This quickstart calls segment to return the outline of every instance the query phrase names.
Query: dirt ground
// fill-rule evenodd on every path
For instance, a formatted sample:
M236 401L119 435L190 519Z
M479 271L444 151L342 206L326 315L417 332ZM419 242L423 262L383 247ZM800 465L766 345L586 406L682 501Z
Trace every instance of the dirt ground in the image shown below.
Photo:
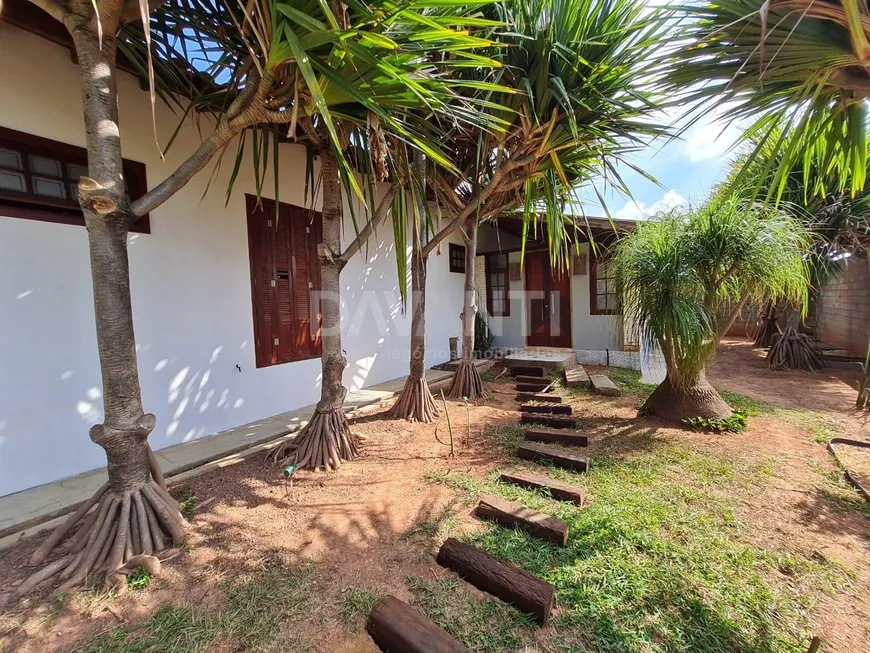
M0 639L10 651L66 651L124 623L141 621L166 602L222 603L223 581L241 578L276 562L291 566L313 562L320 584L320 610L327 618L294 624L294 637L310 635L321 651L377 651L361 627L353 631L333 617L347 589L362 586L411 600L405 581L410 575L440 579L449 574L433 562L437 544L403 536L434 518L454 499L451 489L426 481L429 474L451 470L482 477L505 461L503 452L484 437L484 428L493 423L517 423L514 391L504 378L488 385L488 402L470 408L470 434L466 429L466 406L456 401L448 405L456 434L457 457L449 458L447 422L443 413L435 424L423 425L385 420L376 411L355 421L353 431L364 438L362 458L331 474L300 472L291 488L271 465L256 457L188 481L197 502L190 545L165 566L165 574L146 590L107 600L85 589L58 607L50 587L22 601L15 597L14 588L30 571L25 562L39 540L34 538L0 555ZM831 456L805 429L777 415L753 417L746 433L730 436L704 435L666 427L655 419L637 418L637 397L606 398L582 397L582 415L592 438L589 453L594 459L596 444L610 437L627 437L612 425L631 421L633 433L650 432L655 438L736 456L777 459L774 481L761 493L741 497L738 518L748 523L758 543L835 559L846 567L854 578L852 592L826 595L815 609L815 629L834 651L870 651L870 569L868 517L823 489L821 478L839 473ZM788 409L800 408L825 413L843 434L870 440L870 421L853 409L858 373L831 369L816 375L797 372L770 372L758 352L741 341L726 341L709 375L712 384ZM473 520L460 510L460 530L478 527Z

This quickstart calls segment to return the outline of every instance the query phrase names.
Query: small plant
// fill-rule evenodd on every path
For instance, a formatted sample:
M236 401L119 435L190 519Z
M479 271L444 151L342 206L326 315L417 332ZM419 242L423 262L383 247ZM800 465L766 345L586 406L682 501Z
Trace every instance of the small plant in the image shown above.
M682 419L682 423L697 431L703 431L719 433L726 432L731 432L738 433L746 430L748 423L748 416L745 412L735 410L728 418L714 418L692 417Z
M861 367L862 373L859 383L858 394L856 404L856 408L870 410L870 341L868 341L868 347L864 362Z
M185 519L190 520L193 516L194 511L198 501L192 489L189 485L186 485L172 492L172 496L178 501L181 513Z
M127 576L127 584L130 589L136 591L144 589L149 585L152 579L152 575L148 571L141 567L137 567L130 572Z
M476 352L482 353L489 351L492 346L495 336L480 313L476 313L475 319L474 348Z

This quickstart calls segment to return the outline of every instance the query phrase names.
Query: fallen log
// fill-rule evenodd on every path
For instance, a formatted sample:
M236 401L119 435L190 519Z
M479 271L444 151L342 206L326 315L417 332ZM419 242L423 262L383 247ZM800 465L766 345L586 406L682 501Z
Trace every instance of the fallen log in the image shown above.
M504 562L475 547L460 542L454 538L448 538L441 547L436 558L439 564L454 571L474 586L495 596L517 608L522 612L534 615L541 626L546 624L553 606L555 587L519 568Z
M561 547L567 546L568 536L568 524L562 520L515 503L491 496L486 496L481 498L476 509L477 516L483 518L492 520L504 526L521 528L538 538Z
M386 595L373 607L366 624L366 630L380 649L386 653L464 653L469 650L421 614L394 596Z
M547 490L553 499L571 502L579 506L586 505L586 494L585 489L558 481L544 476L517 470L518 471L502 472L499 478L504 482L531 489Z

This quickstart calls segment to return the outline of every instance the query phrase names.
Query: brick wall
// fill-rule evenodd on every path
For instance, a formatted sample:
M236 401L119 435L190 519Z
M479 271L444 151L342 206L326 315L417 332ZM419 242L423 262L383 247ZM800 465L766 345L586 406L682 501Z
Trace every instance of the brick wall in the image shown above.
M818 336L821 340L838 345L856 355L862 356L866 353L870 331L870 270L867 259L854 256L846 260L842 270L835 280L824 287L817 307L818 313Z

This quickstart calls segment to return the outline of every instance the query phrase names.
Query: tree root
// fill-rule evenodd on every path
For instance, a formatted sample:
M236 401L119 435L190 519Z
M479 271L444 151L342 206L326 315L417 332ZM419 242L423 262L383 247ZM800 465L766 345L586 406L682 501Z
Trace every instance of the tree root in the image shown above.
M31 564L41 564L58 544L77 524L82 523L70 542L67 554L30 576L17 590L18 594L24 594L58 574L65 581L58 591L64 591L83 582L88 577L105 571L106 584L114 584L118 573L136 556L147 555L164 548L169 540L175 545L182 542L188 525L178 510L177 504L155 480L149 479L147 484L137 489L121 492L113 491L107 483L55 530L31 557Z
M338 469L343 461L355 460L360 454L354 438L350 433L348 421L343 409L340 407L326 410L317 409L309 422L292 441L286 442L272 450L267 458L282 466L296 462L299 468L329 471Z
M453 378L447 394L452 398L465 398L470 401L476 400L484 395L483 386L483 382L473 362L466 360L462 360Z
M826 362L821 351L813 340L808 336L798 332L794 327L788 326L774 342L768 353L767 358L770 369L774 370L791 369L799 369L813 372L821 370L826 366Z
M409 377L406 382L390 413L390 417L396 419L406 419L412 422L432 423L439 414L438 409L425 377L418 379Z

